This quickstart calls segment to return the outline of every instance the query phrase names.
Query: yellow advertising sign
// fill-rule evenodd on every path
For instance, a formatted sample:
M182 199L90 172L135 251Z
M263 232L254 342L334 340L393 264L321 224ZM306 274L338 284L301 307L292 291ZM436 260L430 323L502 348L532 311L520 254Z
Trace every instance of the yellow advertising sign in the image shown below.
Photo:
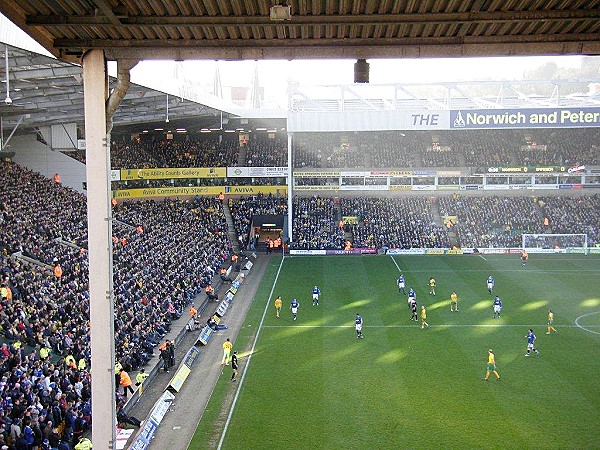
M190 368L185 365L181 365L170 382L169 387L173 388L177 392L179 392L183 384L191 372Z
M253 195L261 193L266 195L270 194L283 196L287 195L287 190L286 186L199 186L195 187L175 187L153 188L143 188L113 191L113 197L120 199L131 199L142 198L165 197L198 196L216 196L222 193L229 195Z
M121 180L159 179L204 178L226 178L226 167L210 167L208 168L163 168L141 169L121 169Z
M425 254L432 255L442 255L446 252L445 251L444 249L436 248L430 248L425 250Z

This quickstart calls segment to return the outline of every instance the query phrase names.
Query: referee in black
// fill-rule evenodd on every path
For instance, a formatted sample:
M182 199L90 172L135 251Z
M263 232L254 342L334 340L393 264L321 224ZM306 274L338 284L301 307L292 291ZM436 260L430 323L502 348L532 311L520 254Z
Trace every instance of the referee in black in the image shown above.
M231 377L231 381L234 382L236 381L236 378L238 374L238 364L237 351L234 351L231 360L232 373Z

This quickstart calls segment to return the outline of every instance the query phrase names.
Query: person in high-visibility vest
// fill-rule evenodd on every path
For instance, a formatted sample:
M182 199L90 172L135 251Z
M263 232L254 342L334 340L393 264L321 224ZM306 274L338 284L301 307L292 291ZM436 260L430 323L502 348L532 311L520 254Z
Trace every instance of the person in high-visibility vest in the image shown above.
M53 178L53 179L56 184L60 184L61 182L61 178L59 173L56 173Z
M91 450L93 447L91 440L86 437L81 436L78 443L74 448L76 450Z
M134 392L132 386L132 382L129 374L124 370L122 368L119 374L120 378L120 384L123 388L123 394L126 400L129 391L133 394Z
M220 192L218 197L219 201L223 202L225 198L224 194L221 192Z
M214 295L214 290L211 285L207 285L205 289L205 292L209 300L218 300L218 297L215 293Z
M44 361L48 359L49 357L50 351L51 350L44 346L42 346L39 351L40 359L40 360Z
M194 319L195 318L197 313L197 309L193 306L195 305L191 305L189 312L189 314L190 318Z
M111 201L112 206L115 207L117 206L118 202L118 200L117 199L113 197Z
M141 385L149 375L149 374L145 372L144 368L141 368L139 372L136 376L135 382L136 386L137 386Z
M54 268L53 271L55 276L59 281L62 276L63 272L60 264L57 264Z
M65 358L65 363L68 367L72 369L76 369L77 368L74 356L70 354Z

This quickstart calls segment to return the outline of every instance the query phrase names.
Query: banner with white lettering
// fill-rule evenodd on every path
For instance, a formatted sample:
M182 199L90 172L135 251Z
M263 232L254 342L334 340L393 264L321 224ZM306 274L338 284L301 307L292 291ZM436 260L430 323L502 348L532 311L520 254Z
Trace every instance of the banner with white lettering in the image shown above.
M503 128L507 129L520 128L569 128L596 127L600 126L600 108L530 108L526 109L492 109L454 110L450 111L450 129L496 129Z

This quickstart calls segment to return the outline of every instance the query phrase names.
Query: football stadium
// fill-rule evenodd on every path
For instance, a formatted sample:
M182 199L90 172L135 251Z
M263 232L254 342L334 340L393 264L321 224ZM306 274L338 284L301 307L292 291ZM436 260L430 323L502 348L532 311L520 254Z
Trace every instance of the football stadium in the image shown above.
M292 1L6 0L0 4L0 71L4 101L0 106L1 227L0 314L0 450L179 449L537 449L597 449L600 441L600 193L600 0L549 2L452 1L346 2ZM353 81L327 82L330 71L348 72ZM489 69L499 62L520 75L510 78ZM242 80L243 62L254 61L248 81ZM316 74L323 82L304 82ZM280 83L285 94L273 94Z

